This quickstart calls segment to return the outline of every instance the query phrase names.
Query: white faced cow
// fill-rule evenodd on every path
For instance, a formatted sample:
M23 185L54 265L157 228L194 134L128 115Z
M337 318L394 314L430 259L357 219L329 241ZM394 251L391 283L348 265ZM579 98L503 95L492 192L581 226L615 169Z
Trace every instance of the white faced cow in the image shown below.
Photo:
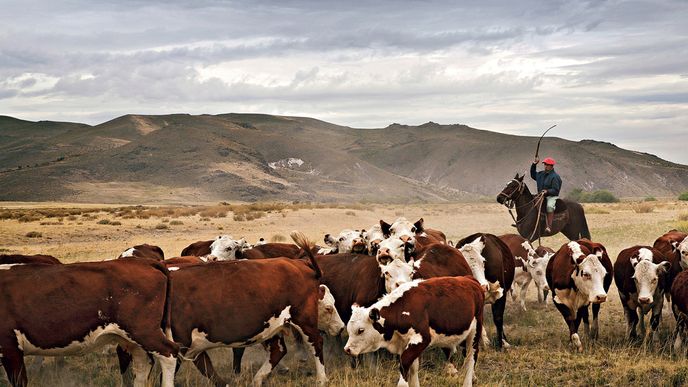
M338 236L334 236L330 234L326 234L323 241L330 247L317 252L320 254L349 253L353 253L366 254L366 243L362 231L346 229L340 232Z
M659 327L665 292L669 291L669 279L671 264L660 251L648 246L634 246L620 252L614 265L614 277L627 321L628 327L627 333L630 340L638 337L636 331L636 324L640 321L640 329L645 342L651 341L653 333ZM650 320L651 330L645 330L644 316L652 310L652 316ZM639 317L636 311L641 312Z
M354 356L384 348L394 354L400 355L400 378L397 386L419 386L419 358L425 349L431 346L436 346L446 349L445 354L451 354L460 343L465 342L467 351L464 361L466 371L463 386L472 386L474 375L474 367L478 354L478 339L481 335L483 312L483 291L473 278L463 277L440 277L427 280L417 280L404 284L369 307L352 306L352 315L347 326L349 338L344 349L347 354ZM449 361L445 369L451 374L455 376L459 373Z
M390 238L383 240L380 244L376 255L376 259L380 267L381 274L385 280L385 288L388 293L399 287L402 284L411 281L414 270L413 261L407 263L405 257L405 244L402 240Z
M381 243L385 238L384 234L380 225L376 224L371 227L363 232L364 239L366 243L369 255L375 256Z
M546 302L546 294L549 290L549 286L547 285L545 275L547 264L554 253L546 250L542 249L543 256L540 256L538 253L527 240L519 235L511 234L499 236L507 245L514 255L515 263L515 273L514 282L511 291L513 301L520 297L520 304L523 310L526 310L525 299L530 282L535 282L537 289L539 303Z
M210 248L209 260L225 261L226 260L233 260L237 259L237 252L243 251L245 249L250 248L250 244L248 244L244 238L237 240L228 235L221 235L216 240L211 243Z

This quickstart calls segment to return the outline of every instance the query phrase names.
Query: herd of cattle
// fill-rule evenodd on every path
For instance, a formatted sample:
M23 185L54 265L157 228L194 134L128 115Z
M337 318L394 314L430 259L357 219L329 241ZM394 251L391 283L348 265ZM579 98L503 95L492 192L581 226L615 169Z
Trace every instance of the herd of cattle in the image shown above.
M556 251L543 247L535 249L522 236L475 233L453 244L441 231L425 228L422 219L413 223L401 217L391 224L383 222L365 230L343 230L338 236L325 235L323 248L315 245L299 232L291 233L295 244L258 242L254 246L226 235L213 240L196 242L184 249L179 257L166 259L160 247L144 244L125 250L117 259L64 265L52 256L0 255L0 357L10 383L16 387L28 384L23 355L77 355L107 344L116 344L122 374L132 365L135 386L145 385L155 359L162 368L162 386L171 387L180 360L191 360L201 373L217 385L227 384L215 371L206 350L222 346L234 348L234 372L240 372L244 347L260 344L266 349L266 359L252 380L257 387L287 353L284 336L294 334L298 348L308 350L315 361L317 383L326 383L321 331L336 337L347 331L344 352L353 357L383 348L399 356L400 385L418 386L419 357L427 347L441 347L446 357L445 371L455 377L459 372L450 360L460 346L464 356L465 385L472 385L480 345L491 343L483 329L483 306L490 303L496 332L493 342L499 348L509 345L502 324L508 292L525 309L525 294L530 283L535 282L539 301L546 302L548 294L568 325L571 344L580 352L583 348L578 332L581 321L592 340L598 335L598 315L613 279L616 283L627 320L629 338L636 338L638 321L643 339L648 341L659 325L664 298L671 301L676 322L675 350L680 350L688 328L688 270L688 234L673 230L659 237L653 246L634 246L621 251L613 266L604 245L583 239L564 244ZM646 329L643 317L651 310L650 327ZM592 304L592 327L587 308Z

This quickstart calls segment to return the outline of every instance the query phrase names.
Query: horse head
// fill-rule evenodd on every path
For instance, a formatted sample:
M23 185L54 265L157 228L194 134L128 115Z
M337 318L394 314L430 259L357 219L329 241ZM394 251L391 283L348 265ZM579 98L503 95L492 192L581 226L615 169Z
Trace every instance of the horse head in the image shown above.
M525 175L520 175L517 173L513 179L508 182L501 192L497 195L497 202L504 205L508 207L512 207L515 200L523 193L526 188L526 184L523 182Z

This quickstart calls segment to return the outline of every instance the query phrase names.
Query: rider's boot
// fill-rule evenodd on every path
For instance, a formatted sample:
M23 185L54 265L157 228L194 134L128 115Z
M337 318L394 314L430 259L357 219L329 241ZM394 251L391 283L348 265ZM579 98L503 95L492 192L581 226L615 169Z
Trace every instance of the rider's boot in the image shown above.
M546 216L546 225L545 232L547 233L551 233L551 229L553 220L554 213L552 212L548 212Z

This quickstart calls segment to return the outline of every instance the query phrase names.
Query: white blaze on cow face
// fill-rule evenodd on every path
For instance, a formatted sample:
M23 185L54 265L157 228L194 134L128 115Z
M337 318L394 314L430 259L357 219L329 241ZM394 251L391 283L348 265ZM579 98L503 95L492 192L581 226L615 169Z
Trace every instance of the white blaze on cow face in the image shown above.
M399 239L393 238L389 238L382 241L379 246L376 256L376 258L379 264L385 264L393 260L399 260L405 262L405 242Z
M459 249L469 265L471 269L472 273L475 278L483 288L483 289L487 291L489 286L485 276L485 259L481 254L485 246L484 242L482 241L482 237L477 237L474 241L466 244Z
M528 271L533 279L538 290L541 292L544 290L550 290L546 280L546 269L547 265L553 254L547 253L544 257L538 258L530 258L526 264L528 265Z
M348 339L344 349L346 353L353 356L357 356L363 353L373 352L381 348L385 341L382 334L373 327L374 322L371 318L372 307L368 308L352 305L352 314L347 325ZM379 315L379 310L376 310Z
M396 238L400 239L405 242L415 243L415 238L417 230L416 226L405 218L399 217L390 227L390 238Z
M583 254L578 243L572 240L568 245L572 252L572 258L576 267L571 276L579 292L588 297L588 302L595 303L600 303L606 301L607 295L603 285L604 278L607 273L597 254L592 254L588 255L578 264L576 264L577 259Z
M403 284L411 281L414 270L413 262L407 263L402 260L394 259L386 264L381 264L379 265L381 273L385 280L385 287L388 294Z
M680 257L680 263L683 268L688 268L688 237L687 237L677 245L677 250L679 251Z
M339 233L337 237L327 234L325 237L324 242L340 253L362 252L365 248L365 242L361 232L361 231L346 229Z
M653 256L652 252L644 247L638 250L638 257L631 258L631 262L634 268L633 279L635 283L638 295L638 302L641 304L651 304L654 300L654 296L658 286L659 278L660 274L667 272L670 265L669 261L656 264L652 262Z
M337 336L341 333L345 326L335 307L335 300L327 285L319 285L318 314L318 328L332 336Z
M232 260L236 259L236 254L242 247L246 242L244 238L237 240L232 239L232 237L228 235L222 235L217 238L210 246L211 251L210 255L214 257L219 261L226 260Z
M363 233L364 238L367 246L368 252L371 255L376 255L377 251L379 248L380 244L385 238L380 225L378 224L371 227Z

